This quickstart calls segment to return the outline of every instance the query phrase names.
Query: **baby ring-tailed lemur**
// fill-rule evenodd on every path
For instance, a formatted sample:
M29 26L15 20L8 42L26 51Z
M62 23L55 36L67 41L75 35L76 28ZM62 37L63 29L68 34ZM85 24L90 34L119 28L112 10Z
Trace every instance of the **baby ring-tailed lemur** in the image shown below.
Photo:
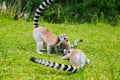
M83 68L86 63L87 65L90 61L82 51L78 49L70 49L70 51L63 50L65 51L63 52L67 55L60 57L63 59L70 59L70 63L71 65L60 64L58 63L46 60L44 60L33 57L30 58L31 61L36 63L51 67L56 69L60 69L66 71L75 72L79 70L79 68Z
M66 36L67 35L61 34L58 36L56 35L46 28L38 25L39 18L41 15L43 11L47 6L53 2L53 0L47 0L45 1L41 4L40 4L38 9L36 10L34 18L34 25L33 36L35 40L36 44L36 51L41 54L43 53L41 52L43 48L43 42L46 43L47 47L47 52L50 53L51 52L51 48L54 47L58 46L64 41L67 39Z

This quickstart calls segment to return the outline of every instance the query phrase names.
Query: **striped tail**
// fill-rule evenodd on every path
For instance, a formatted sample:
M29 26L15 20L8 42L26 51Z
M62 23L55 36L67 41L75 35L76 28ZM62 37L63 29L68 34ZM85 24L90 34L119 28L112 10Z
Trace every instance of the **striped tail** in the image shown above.
M50 61L38 59L33 57L31 57L30 60L31 61L35 63L41 64L47 66L51 67L52 68L63 70L66 71L75 72L79 69L77 67L70 65L61 64Z
M82 42L84 40L80 39L76 39L78 40L75 40L73 44L71 44L71 46L72 48L77 46L78 42Z
M47 0L45 1L41 4L40 4L38 9L36 10L34 18L34 28L37 28L39 26L38 23L39 18L42 14L42 13L46 6L50 5L54 0Z

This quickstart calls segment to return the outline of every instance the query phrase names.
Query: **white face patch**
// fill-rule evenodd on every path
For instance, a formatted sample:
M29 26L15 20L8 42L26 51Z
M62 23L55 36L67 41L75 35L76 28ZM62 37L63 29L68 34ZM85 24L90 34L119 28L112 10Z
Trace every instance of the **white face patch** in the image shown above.
M64 50L64 54L68 54L72 53L73 49L68 50L64 49L63 52Z
M68 41L67 36L64 34L60 34L59 37L60 40L63 41Z

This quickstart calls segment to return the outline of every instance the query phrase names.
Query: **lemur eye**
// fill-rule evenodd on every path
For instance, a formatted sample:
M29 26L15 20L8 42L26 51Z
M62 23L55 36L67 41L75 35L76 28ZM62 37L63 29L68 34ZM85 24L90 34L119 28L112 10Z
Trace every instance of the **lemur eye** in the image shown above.
M70 51L67 52L70 53Z

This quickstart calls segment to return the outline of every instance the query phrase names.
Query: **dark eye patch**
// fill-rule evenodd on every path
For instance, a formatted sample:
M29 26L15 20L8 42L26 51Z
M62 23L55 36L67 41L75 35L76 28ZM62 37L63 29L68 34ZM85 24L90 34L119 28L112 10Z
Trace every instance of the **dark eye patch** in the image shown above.
M63 38L66 40L68 38Z

